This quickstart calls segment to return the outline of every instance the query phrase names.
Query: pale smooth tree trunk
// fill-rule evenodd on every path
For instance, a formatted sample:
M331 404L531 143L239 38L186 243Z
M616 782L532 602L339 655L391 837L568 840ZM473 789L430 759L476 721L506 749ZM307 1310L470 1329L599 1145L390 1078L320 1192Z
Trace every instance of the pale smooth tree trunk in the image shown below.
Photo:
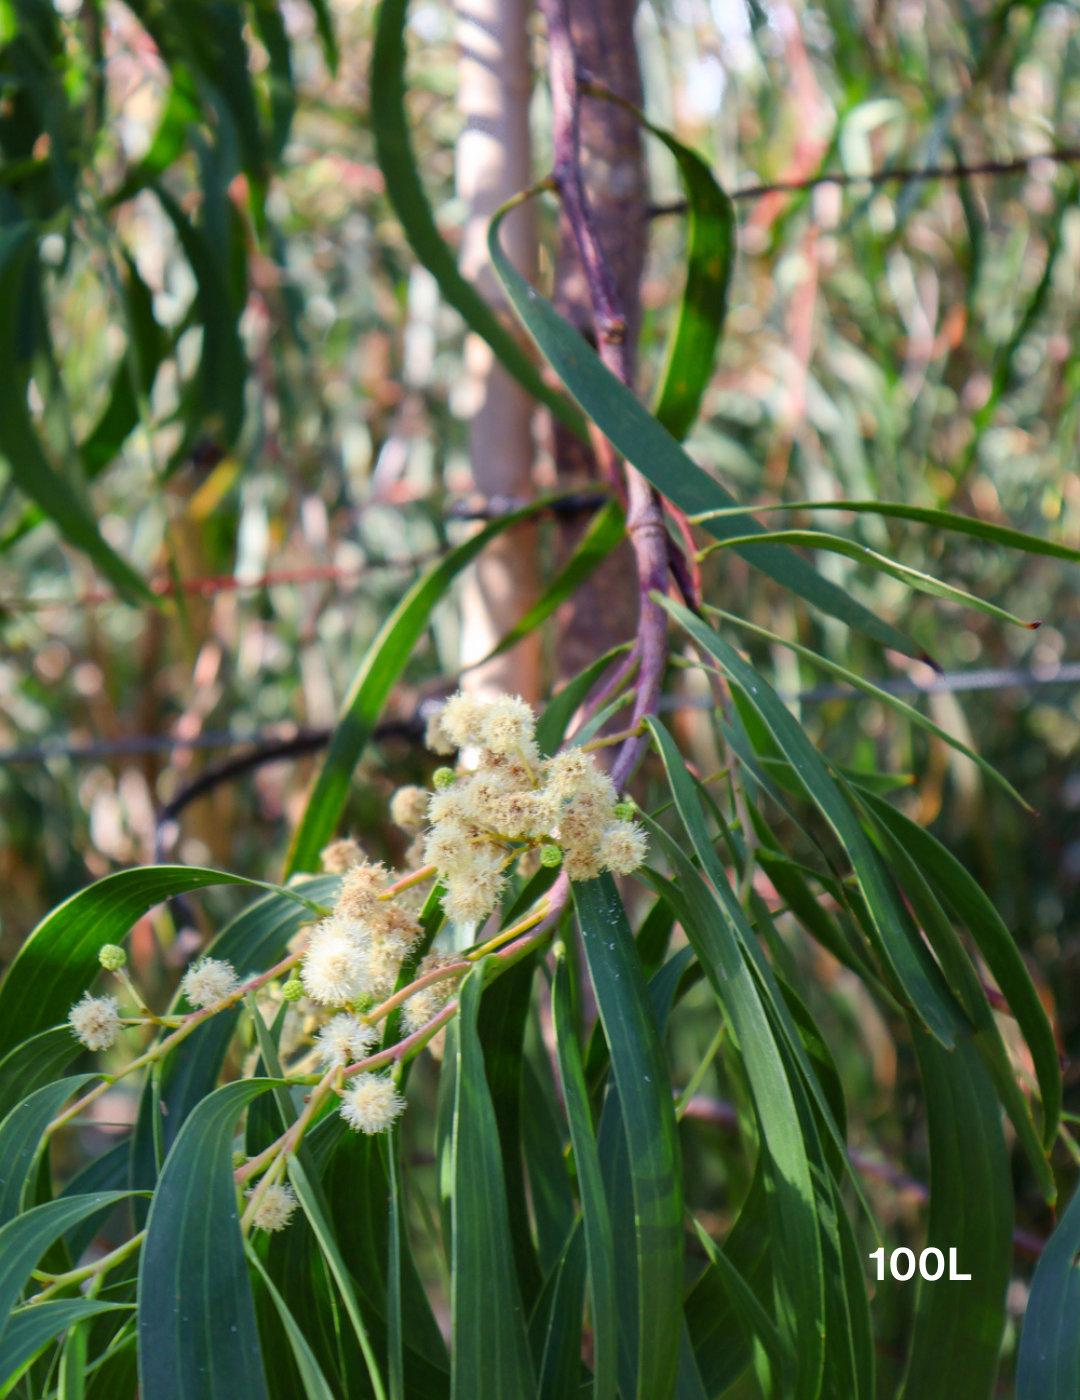
M529 108L532 80L527 23L531 0L457 0L459 55L459 101L467 122L457 148L457 191L470 205L460 259L462 271L497 309L504 302L487 255L486 232L491 215L502 202L532 182ZM466 342L467 399L478 405L469 427L473 480L478 492L489 499L528 497L532 492L534 402L495 360L486 343L471 333ZM536 598L539 586L536 525L525 523L492 543L464 578L462 660L466 667L486 654ZM477 693L513 692L536 704L541 688L539 634L532 635L506 655L464 676L463 685ZM510 258L525 277L533 279L536 268L536 238L532 211L526 206L507 217L502 236Z

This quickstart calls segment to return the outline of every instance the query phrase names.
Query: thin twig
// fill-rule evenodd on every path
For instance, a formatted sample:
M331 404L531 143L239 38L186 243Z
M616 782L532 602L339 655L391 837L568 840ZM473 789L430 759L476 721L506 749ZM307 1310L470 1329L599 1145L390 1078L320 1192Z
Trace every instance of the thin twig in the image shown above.
M1041 162L1066 163L1080 163L1080 147L1063 147L1030 156L1020 157L1007 161L992 161L943 167L900 167L861 174L851 174L844 172L823 173L805 180L761 184L728 191L732 200L753 200L780 193L796 194L825 185L844 187L892 183L909 184L929 180L950 181L982 176L998 177L1024 173ZM653 218L688 212L688 201L681 200L650 206L647 211L648 217Z

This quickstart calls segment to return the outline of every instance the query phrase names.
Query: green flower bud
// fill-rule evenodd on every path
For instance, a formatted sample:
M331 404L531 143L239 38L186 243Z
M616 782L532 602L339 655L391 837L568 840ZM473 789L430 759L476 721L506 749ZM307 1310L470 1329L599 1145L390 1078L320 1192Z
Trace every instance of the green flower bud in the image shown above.
M125 966L127 960L125 951L121 946L107 943L101 946L98 956L101 966L110 971L117 971Z
M551 844L543 846L540 857L542 866L550 868L556 868L561 865L563 857L561 849L557 845Z
M234 1170L244 1165L248 1159L246 1153L241 1150L235 1150L232 1154L232 1166Z
M455 780L455 775L453 770L446 766L442 766L434 771L433 781L436 788L446 788L453 784Z
M291 1002L299 1001L303 997L305 990L303 982L298 978L294 976L285 982L282 988L282 994L285 1000Z
M633 803L629 802L622 802L615 805L613 812L614 816L619 820L632 820L635 814L635 807Z

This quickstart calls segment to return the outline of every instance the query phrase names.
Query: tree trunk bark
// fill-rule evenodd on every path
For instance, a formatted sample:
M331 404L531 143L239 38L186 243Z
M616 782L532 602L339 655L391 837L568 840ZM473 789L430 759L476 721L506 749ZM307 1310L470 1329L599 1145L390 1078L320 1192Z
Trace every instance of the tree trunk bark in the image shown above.
M461 252L461 268L495 307L502 304L501 292L489 262L485 240L488 222L496 207L531 182L531 149L528 118L532 78L527 23L530 0L458 0L459 100L467 122L457 147L457 190L471 205ZM471 333L466 342L466 373L470 381L468 397L479 404L469 427L474 487L485 497L523 498L532 494L534 402L495 360L486 343ZM525 523L492 543L463 580L462 662L466 667L482 657L531 605L538 593L537 525ZM480 693L513 692L535 704L541 692L540 635L535 633L505 655L465 676L467 688ZM526 206L508 216L502 238L515 267L528 279L535 277L536 241L532 211Z
M635 346L640 324L640 280L645 256L647 185L640 130L633 118L612 103L583 96L580 111L580 162L595 227L615 280L627 324L627 342ZM634 636L638 609L638 590L634 556L629 542L624 542L562 609L557 664L560 680L568 679L609 648ZM642 106L642 85L633 30L634 5L627 0L567 0L570 32L579 67L637 106ZM555 274L555 305L594 345L596 338L591 301L571 229L563 215ZM595 456L558 424L554 431L556 467L560 485L572 486L599 478ZM560 559L571 553L589 523L586 518L564 521L560 528Z

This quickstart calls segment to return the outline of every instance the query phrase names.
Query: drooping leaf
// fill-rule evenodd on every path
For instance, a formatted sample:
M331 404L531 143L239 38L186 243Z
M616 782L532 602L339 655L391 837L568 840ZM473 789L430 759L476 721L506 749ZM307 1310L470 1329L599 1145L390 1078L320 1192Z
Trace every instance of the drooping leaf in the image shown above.
M207 1396L229 1396L231 1400L268 1400L231 1162L232 1141L238 1119L251 1100L276 1086L276 1080L241 1080L222 1087L201 1101L185 1122L167 1158L150 1207L138 1286L139 1385L143 1400L203 1400Z
M543 510L551 501L544 497L526 507L496 519L445 556L405 594L370 645L343 702L334 735L294 837L287 863L287 874L316 868L319 851L331 838L341 815L355 768L391 690L428 623L431 611L444 595L449 584L497 535Z
M81 1075L50 1084L30 1094L11 1110L0 1124L0 1227L16 1216L22 1207L24 1191L37 1157L45 1129L68 1099L93 1076Z
M493 218L487 238L492 262L515 310L572 395L614 445L661 493L688 515L735 504L734 499L717 481L696 465L665 428L637 401L631 389L619 382L577 332L515 270L500 246L498 232L502 214ZM922 651L900 632L855 601L850 594L816 572L810 564L784 546L766 545L739 550L748 562L820 609L882 643L907 655L920 656ZM710 522L704 527L719 540L744 533L744 527L721 518Z
M562 1254L550 1273L530 1317L529 1334L537 1380L536 1400L559 1400L578 1393L582 1372L581 1350L583 1312L586 1288L586 1251L583 1231L580 1221L568 1238Z
M459 272L454 254L439 233L421 183L411 145L405 106L405 53L404 32L409 0L381 0L378 11L370 72L372 128L376 144L376 154L390 200L416 257L433 275L445 300L461 314L468 326L488 343L503 366L523 387L582 439L588 439L585 424L574 406L545 383L529 356L479 293Z
M549 757L562 745L566 730L575 712L615 659L629 648L625 645L613 649L593 662L563 687L545 706L537 722L536 740L542 756Z
M78 1197L62 1198L40 1205L17 1216L0 1228L0 1356L4 1355L4 1343L11 1312L31 1272L41 1257L61 1234L86 1216L129 1196L131 1192L100 1192Z
M679 1354L683 1262L682 1195L679 1149L669 1076L649 997L622 903L610 875L572 886L596 1002L610 1050L629 1158L634 1207L638 1314L637 1393L639 1400L666 1400L673 1395Z
M101 972L97 953L104 943L121 943L136 920L157 904L177 894L221 884L238 884L262 887L262 883L223 872L188 866L158 866L127 869L107 876L68 898L41 922L18 951L0 988L0 1053L5 1053L38 1033L65 1020L71 1006Z
M66 1069L82 1050L67 1024L39 1033L8 1051L0 1061L0 1121L4 1118L18 1102L38 1088L51 1082Z
M920 939L913 939L897 893L882 860L859 823L858 818L829 773L823 758L768 682L713 629L679 605L664 599L662 604L740 690L751 710L755 713L834 832L853 867L868 909L868 933L875 939L875 950L897 987L947 1049L959 1037L971 1028L930 954Z
M126 1305L101 1300L74 1298L53 1300L19 1309L10 1316L3 1338L3 1350L0 1356L0 1394L6 1394L4 1387L12 1383L40 1351L70 1326L106 1312L126 1311Z
M334 1400L334 1394L320 1368L316 1357L284 1298L273 1282L254 1249L249 1244L246 1251L249 1263L255 1269L273 1304L289 1343L307 1400Z
M1080 1246L1080 1193L1076 1193L1045 1246L1030 1286L1020 1341L1016 1375L1016 1400L1071 1400L1080 1393L1080 1271L1076 1262Z
M560 1071L582 1204L593 1332L593 1393L596 1400L615 1400L617 1372L618 1322L612 1230L602 1178L570 1000L570 983L564 955L558 957L552 997L552 1009Z
M523 1308L513 1262L507 1202L496 1118L485 1076L483 1056L477 1026L485 968L483 962L462 982L457 1042L452 1154L452 1259L451 1298L454 1344L452 1356L452 1400L469 1400L482 1395L487 1400L534 1400L535 1382Z
M1005 1302L1012 1262L1013 1196L1009 1160L995 1096L986 1070L975 1048L961 1041L949 1054L913 1023L912 1035L919 1062L926 1110L930 1169L930 1213L926 1247L940 1250L945 1270L935 1283L920 1277L916 1297L915 1318L903 1389L906 1400L986 1400L993 1395L1005 1318ZM950 1251L955 1249L958 1272L972 1275L965 1283L949 1281Z
M1042 1100L1044 1146L1049 1149L1057 1136L1062 1098L1061 1068L1052 1026L1016 943L982 886L952 853L924 829L879 798L866 797L876 817L902 842L941 898L967 928L1008 1003L1031 1053Z
M6 367L0 378L0 452L7 461L14 482L55 525L67 542L84 552L130 603L157 602L143 578L105 542L90 509L68 479L53 467L45 453L31 419L27 402L28 364L31 348L27 343L29 328L28 278L30 274L33 243L29 224L15 224L0 232L0 340Z

